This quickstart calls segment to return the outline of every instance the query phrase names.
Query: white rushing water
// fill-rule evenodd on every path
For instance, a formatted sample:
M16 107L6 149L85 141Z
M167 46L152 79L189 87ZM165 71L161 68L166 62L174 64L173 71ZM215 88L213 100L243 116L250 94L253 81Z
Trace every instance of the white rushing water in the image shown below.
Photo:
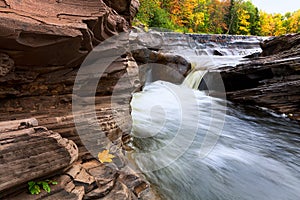
M231 105L227 110L228 114L224 114L226 109L222 100L210 97L202 92L165 82L157 81L145 87L143 91L134 95L131 103L133 123L132 136L134 137L133 144L135 151L132 156L140 170L145 173L148 179L157 189L163 199L214 200L229 200L233 199L256 200L280 200L284 199L293 200L300 200L300 164L299 129L299 125L282 119L270 116L253 115L253 110L248 114ZM207 141L207 136L216 136Z
M300 200L300 149L299 124L295 123L283 118L278 118L261 111L245 107L238 107L222 99L211 97L204 92L196 90L206 69L215 66L214 57L203 55L198 57L194 55L187 56L194 62L192 72L185 80L181 86L162 81L156 81L145 86L142 91L134 94L131 102L133 123L132 130L134 152L130 154L135 163L156 189L163 199L180 200L290 200Z

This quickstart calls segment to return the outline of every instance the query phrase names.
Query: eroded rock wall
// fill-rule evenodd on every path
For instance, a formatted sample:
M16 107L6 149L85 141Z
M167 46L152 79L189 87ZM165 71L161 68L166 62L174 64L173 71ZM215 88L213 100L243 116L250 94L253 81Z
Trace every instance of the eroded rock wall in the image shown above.
M66 117L60 121L60 117L72 115L71 109L73 86L79 67L90 51L104 40L119 33L129 31L130 20L137 12L138 1L121 1L117 3L112 1L91 0L87 1L79 0L66 0L34 1L30 0L16 1L5 0L0 2L0 18L1 22L0 37L0 81L1 121L26 118L34 116L44 125L52 124L51 128L59 130L60 124L70 118ZM97 90L98 98L97 105L102 105L109 108L109 97L120 76L127 73L128 63L131 59L130 55L126 55L114 61L106 75L99 83ZM58 120L50 122L55 116ZM122 16L127 16L127 20Z
M88 95L83 98L95 98L96 121L100 124L95 130L91 130L87 138L97 142L94 151L100 151L104 148L108 148L116 157L111 165L115 176L111 177L103 164L90 154L75 127L72 106L73 89L78 70L88 54L97 46L110 37L129 31L132 19L137 12L139 4L138 0L105 1L99 0L52 0L46 1L24 0L19 1L7 0L0 0L0 121L17 120L34 117L39 125L56 132L67 140L74 141L79 151L79 160L72 165L71 172L65 171L55 178L60 181L51 194L42 193L38 196L31 196L22 188L26 187L26 183L20 188L18 192L3 198L22 199L91 199L103 197L109 195L106 199L115 199L114 195L121 195L123 199L136 199L149 187L148 183L128 169L123 155L122 144L130 129L131 119L129 111L130 92L138 86L138 71L133 58L130 53L123 54L109 64L99 82L95 92ZM40 174L31 178L48 177L69 166L65 164L50 173ZM0 192L7 192L7 189L15 189L13 184L8 187L3 187ZM116 91L120 93L112 103L111 96ZM102 138L108 138L111 143L107 144L100 143ZM90 173L91 168L98 168L97 174ZM105 57L108 52L99 52L99 56ZM99 177L108 181L97 183ZM112 49L122 47L122 43L111 48ZM135 181L127 179L126 176L133 177ZM90 116L87 110L85 117ZM81 128L87 128L85 123ZM99 135L92 135L95 131Z

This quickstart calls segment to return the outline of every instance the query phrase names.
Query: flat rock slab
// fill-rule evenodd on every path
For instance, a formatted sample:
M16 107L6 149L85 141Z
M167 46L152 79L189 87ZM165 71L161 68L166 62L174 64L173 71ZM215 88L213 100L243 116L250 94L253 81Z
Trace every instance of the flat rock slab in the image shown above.
M78 149L74 142L61 137L58 133L53 132L44 127L36 126L34 119L26 119L17 121L3 122L0 123L0 177L0 197L10 189L18 186L27 185L27 182L31 180L57 173L70 165L78 158Z

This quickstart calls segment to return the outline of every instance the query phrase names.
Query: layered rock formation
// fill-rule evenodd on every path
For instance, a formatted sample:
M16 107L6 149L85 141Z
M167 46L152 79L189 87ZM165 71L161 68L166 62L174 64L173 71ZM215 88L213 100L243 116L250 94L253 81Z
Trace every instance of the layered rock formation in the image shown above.
M1 160L0 179L0 191L5 192L15 186L22 187L23 184L33 179L39 178L59 171L67 167L75 161L78 157L78 151L77 147L73 141L67 139L63 139L58 133L53 133L52 131L48 131L47 128L39 126L36 119L29 119L25 120L17 120L4 122L0 122L0 128L1 126L0 135L1 147L0 151L1 155L0 162Z
M273 38L265 41L261 45L263 52L256 58L252 58L247 62L240 64L236 67L226 67L215 70L210 70L206 78L208 81L213 79L215 73L220 73L224 82L228 99L236 102L268 108L296 120L300 120L300 92L299 88L300 84L300 34L292 34Z
M130 94L135 88L139 87L137 67L130 53L121 53L117 59L103 48L95 53L100 59L113 57L111 63L98 63L94 69L106 69L102 73L101 79L96 81L96 90L85 96L73 95L73 89L78 70L88 54L103 41L115 35L129 30L131 21L136 14L139 4L137 0L125 0L119 1L103 0L60 0L40 1L24 0L20 1L0 0L0 110L1 132L10 122L19 123L21 119L35 118L37 124L44 128L27 127L23 128L23 122L12 131L1 133L1 156L12 150L17 151L21 143L25 149L19 149L21 157L14 154L9 161L5 158L1 157L5 166L16 170L8 184L6 179L1 177L0 187L1 199L98 199L102 197L106 199L134 199L145 196L149 196L149 184L127 167L122 148L123 142L127 139L130 128L129 104ZM53 187L50 195L44 192L39 195L29 195L25 187L30 179L40 180L51 177L60 183ZM106 148L116 157L110 165L102 164L95 158L95 154ZM95 96L95 117L92 110L84 109L77 113L72 112L72 98L79 102L80 108L85 108L88 101ZM80 152L76 156L70 153L61 141L69 143ZM80 86L88 88L88 84L94 81L93 74L87 73L91 79L82 79ZM116 53L116 49L123 48L123 41L108 47ZM27 163L33 163L33 168L23 171L19 169ZM74 121L75 115L83 117L82 121L77 120L77 130ZM33 152L27 152L27 149L38 148ZM89 122L97 124L89 129ZM89 130L85 136L79 132ZM58 149L46 153L46 149ZM112 92L118 94L111 99ZM77 156L78 160L71 166ZM20 172L25 175L19 177ZM42 157L47 154L47 159ZM24 138L18 141L18 137Z

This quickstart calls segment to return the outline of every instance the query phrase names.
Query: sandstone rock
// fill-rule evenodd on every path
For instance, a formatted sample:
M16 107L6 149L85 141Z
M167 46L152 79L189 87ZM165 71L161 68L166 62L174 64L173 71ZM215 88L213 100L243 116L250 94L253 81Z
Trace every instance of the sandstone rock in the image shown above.
M91 175L95 177L96 182L99 188L100 188L110 182L115 180L117 177L118 176L116 166L112 165L105 165L103 164L94 168L89 169L88 171Z
M0 196L2 196L10 190L14 190L14 186L26 185L28 181L53 174L57 173L67 167L78 158L78 150L75 144L71 141L63 138L57 133L48 130L44 127L36 126L36 124L31 124L28 122L36 122L32 119L28 119L23 121L21 120L14 122L13 121L0 123L1 130L0 135L1 146L0 151L1 155L0 159L1 163L0 176ZM16 129L16 124L20 125L18 129ZM35 126L33 127L29 127L25 125ZM9 124L9 126L5 125Z
M9 137L2 140L7 145L11 142L21 142L36 145L37 151L31 151L32 147L24 150L24 155L16 152L9 157L17 161L1 164L12 170L16 168L10 166L19 167L17 174L7 173L1 175L0 190L8 194L17 190L19 194L13 193L13 199L72 199L93 198L99 195L106 195L113 190L109 197L117 200L118 189L122 192L126 192L125 196L130 197L132 193L125 185L119 184L115 188L116 178L119 174L113 163L105 167L93 158L104 148L114 146L122 148L122 134L129 134L131 121L129 104L132 91L139 87L138 67L130 53L126 53L127 43L126 35L114 43L106 43L102 41L122 32L128 32L130 24L137 11L139 4L138 0L124 0L120 1L104 0L60 0L38 1L24 0L20 1L0 0L0 115L0 132L5 131L1 137ZM58 177L59 186L54 186L50 194L44 193L34 196L30 195L25 191L26 181L36 178L48 177L58 171L62 174ZM75 79L82 63L89 54L92 62L97 61L92 71L89 71L79 78L81 82L80 87L87 89L86 95L73 95ZM77 112L72 112L72 101L79 101L78 108L83 108ZM68 167L76 160L78 155L83 163L76 162L67 172L61 172L64 168ZM92 98L94 102L96 115L88 109ZM97 80L95 70L99 70L103 73L101 79ZM90 91L91 83L96 80L96 91ZM32 174L28 166L38 171ZM30 173L24 173L20 168L28 169ZM22 157L30 154L35 154L28 159ZM43 127L58 133L65 139ZM19 120L29 118L20 124ZM36 163L32 162L32 158L37 158ZM37 162L40 168L34 167ZM36 128L38 121L40 128ZM100 70L107 66L105 71ZM77 144L78 150L72 141ZM4 155L10 155L7 151ZM99 44L104 45L97 48Z
M114 187L110 193L103 198L103 200L115 200L115 199L130 200L135 199L131 192L124 184L120 182L116 182L115 186Z
M134 193L139 199L141 196L141 192L142 192L149 188L150 184L141 178L137 173L133 171L130 167L126 166L120 171L120 175L118 178L120 181L121 182L125 184L130 190L134 192Z
M113 189L115 183L116 182L112 181L96 189L89 192L90 193L85 194L84 199L99 199L105 196Z
M83 199L84 192L84 188L81 186L75 186L70 177L66 175L63 175L59 177L55 177L52 179L58 182L58 183L59 184L50 186L51 190L50 194L44 191L37 195L33 195L29 194L26 190L18 194L13 194L15 195L6 198L4 199L15 200L33 200L46 199L50 200L55 199L79 200Z
M95 159L91 160L90 160L81 164L81 166L87 170L92 169L90 168L94 168L100 165L100 162Z
M14 61L10 58L9 57L7 54L1 53L0 54L0 77L6 76L7 74L13 70L14 66Z
M91 185L91 184L95 182L95 181L94 177L87 173L85 169L83 168L82 168L79 173L75 176L74 181L83 183Z
M4 133L5 132L16 131L22 129L34 127L37 127L38 125L38 121L34 118L29 118L31 119L26 119L18 120L8 121L0 122L0 132Z
M72 177L73 180L77 182L90 185L91 184L96 181L95 180L94 177L87 173L86 169L84 168L79 164L76 164L74 165L65 173Z
M134 16L137 14L139 5L139 1L137 0L124 0L116 1L108 0L104 0L105 4L112 8L122 16L128 21L132 21Z

